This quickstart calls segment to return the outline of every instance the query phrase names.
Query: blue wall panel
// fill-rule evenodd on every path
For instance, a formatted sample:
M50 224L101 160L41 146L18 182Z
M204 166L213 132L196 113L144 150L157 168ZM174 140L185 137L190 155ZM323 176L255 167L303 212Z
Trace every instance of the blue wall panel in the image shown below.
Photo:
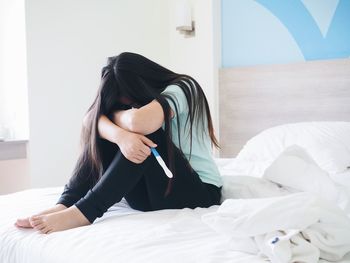
M308 60L343 58L350 56L350 0L244 0L222 0L222 66L227 67L263 64L285 63Z

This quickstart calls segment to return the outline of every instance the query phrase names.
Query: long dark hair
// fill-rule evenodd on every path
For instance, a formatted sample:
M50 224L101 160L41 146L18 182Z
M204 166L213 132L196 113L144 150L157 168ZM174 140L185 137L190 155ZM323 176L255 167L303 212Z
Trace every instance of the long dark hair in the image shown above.
M192 147L192 136L193 124L197 125L200 124L204 128L199 130L208 132L213 146L219 147L218 142L215 136L210 112L207 100L202 89L196 80L187 75L175 73L139 54L124 52L117 56L108 58L107 64L102 70L101 83L94 101L88 110L88 118L82 129L81 140L82 149L79 159L73 172L73 176L81 176L91 177L95 184L103 174L102 157L101 146L102 140L99 136L97 126L100 116L104 115L110 118L114 111L120 109L125 109L125 105L122 105L120 101L121 96L126 96L139 105L143 106L149 103L153 100L157 100L163 108L164 114L164 130L167 141L168 157L168 162L169 168L175 175L173 165L171 161L174 149L171 136L171 110L167 99L171 100L176 105L174 98L165 94L161 94L167 86L174 84L180 87L183 91L186 97L189 111L186 123L189 127L190 142ZM177 135L180 143L180 128ZM167 193L169 192L171 181L168 186Z

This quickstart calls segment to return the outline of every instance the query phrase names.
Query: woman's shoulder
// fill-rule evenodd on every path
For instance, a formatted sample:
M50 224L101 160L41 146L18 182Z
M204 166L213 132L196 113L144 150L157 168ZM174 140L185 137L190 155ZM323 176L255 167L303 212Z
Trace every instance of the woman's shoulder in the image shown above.
M180 113L187 112L188 108L187 104L187 100L185 94L182 89L178 85L174 84L170 84L172 85L168 85L162 93L162 94L168 96L166 97L170 105L170 107L173 109L174 113L176 108L179 114Z
M162 93L172 93L183 92L180 86L179 86L175 84L171 84L167 86L166 87Z
M185 81L183 80L181 80L181 84L174 83L167 86L166 87L162 93L167 94L173 95L172 94L176 95L185 96L184 91L183 89L187 90L188 89L191 90L191 84L188 82L191 82L194 87L195 85L195 83L190 79L189 79ZM179 86L181 85L182 87ZM187 86L187 89L186 88Z
M167 95L175 99L180 100L186 99L185 94L181 87L175 84L171 84L166 87L162 93L163 95Z

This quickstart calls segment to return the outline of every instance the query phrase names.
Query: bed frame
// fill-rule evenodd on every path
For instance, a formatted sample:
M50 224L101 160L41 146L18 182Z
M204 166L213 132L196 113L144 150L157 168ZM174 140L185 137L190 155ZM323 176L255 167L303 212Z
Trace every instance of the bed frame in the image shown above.
M292 64L278 65L267 65L250 67L222 68L219 73L219 82L220 142L221 146L220 157L234 157L240 150L248 139L267 128L287 123L307 121L350 121L350 59L340 59L336 60L312 61Z

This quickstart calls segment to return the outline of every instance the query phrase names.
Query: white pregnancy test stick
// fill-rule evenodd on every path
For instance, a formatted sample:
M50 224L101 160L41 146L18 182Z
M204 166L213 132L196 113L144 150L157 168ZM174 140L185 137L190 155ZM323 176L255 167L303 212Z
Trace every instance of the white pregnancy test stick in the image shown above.
M158 152L155 148L151 147L151 150L156 159L160 165L163 169L166 175L170 178L174 177L173 176L172 172L169 170L164 161L161 157Z

